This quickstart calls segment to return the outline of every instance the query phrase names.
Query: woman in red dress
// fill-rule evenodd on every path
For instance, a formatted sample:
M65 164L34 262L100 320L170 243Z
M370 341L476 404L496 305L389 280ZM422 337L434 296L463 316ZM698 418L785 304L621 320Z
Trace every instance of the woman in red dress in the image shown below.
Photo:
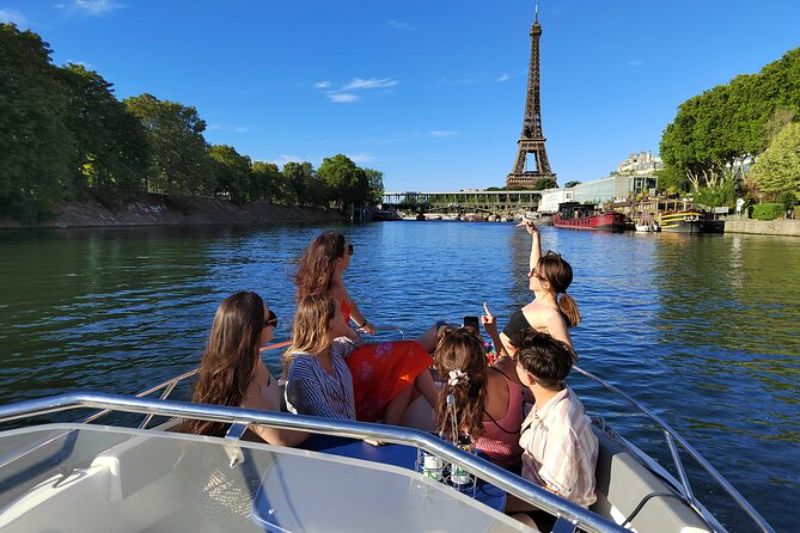
M428 403L434 405L438 396L438 390L428 369L432 363L431 353L435 347L437 333L433 328L423 336L415 340L368 344L363 344L359 334L352 341L359 345L346 360L353 377L357 420L366 421L382 420L389 424L399 424L416 391L424 396ZM308 295L321 294L330 294L337 300L347 321L353 323L360 333L375 334L375 328L364 316L355 302L351 299L342 279L343 272L349 265L354 248L341 233L327 232L314 239L301 257L295 279L297 288L296 297L298 302Z

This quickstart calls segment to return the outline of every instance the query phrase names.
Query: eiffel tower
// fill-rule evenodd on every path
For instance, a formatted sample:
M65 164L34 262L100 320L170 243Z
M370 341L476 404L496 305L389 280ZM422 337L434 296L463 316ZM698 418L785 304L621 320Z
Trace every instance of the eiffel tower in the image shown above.
M556 187L556 175L551 170L546 152L541 120L540 89L540 41L542 30L538 20L538 0L535 9L535 20L530 29L531 43L531 53L528 77L525 111L521 135L518 141L518 150L512 171L507 176L506 184L507 188L522 189L531 189L536 181L546 178L552 180L552 186Z

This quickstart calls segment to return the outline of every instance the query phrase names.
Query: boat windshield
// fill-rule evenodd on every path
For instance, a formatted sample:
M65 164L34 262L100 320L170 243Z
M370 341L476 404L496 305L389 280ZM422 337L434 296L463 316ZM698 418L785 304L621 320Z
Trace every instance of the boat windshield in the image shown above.
M115 531L122 532L187 530L236 532L241 531L517 531L524 528L520 523L462 493L410 470L375 462L261 444L150 430L145 431L78 424L50 424L4 432L0 437L0 528L4 531Z

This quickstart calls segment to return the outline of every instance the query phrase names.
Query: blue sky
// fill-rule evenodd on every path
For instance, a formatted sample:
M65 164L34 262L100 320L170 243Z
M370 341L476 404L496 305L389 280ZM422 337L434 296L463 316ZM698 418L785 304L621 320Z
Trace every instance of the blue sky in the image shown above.
M196 107L209 126L205 137L214 144L229 144L254 159L278 162L306 159L318 166L322 158L343 152L360 164L384 171L387 190L445 190L502 185L513 162L522 119L533 0L407 0L313 1L241 0L221 2L206 0L0 0L0 20L11 20L40 34L53 47L55 63L82 62L113 83L120 98L147 92ZM800 0L768 0L758 3L735 0L543 0L541 7L543 124L549 158L560 184L573 179L586 181L608 174L629 152L658 149L659 137L683 100L742 73L752 73L800 44Z

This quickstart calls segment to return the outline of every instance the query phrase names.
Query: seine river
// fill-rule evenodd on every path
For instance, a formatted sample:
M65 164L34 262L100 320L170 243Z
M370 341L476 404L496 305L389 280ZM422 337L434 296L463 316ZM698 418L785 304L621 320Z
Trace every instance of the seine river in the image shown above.
M543 248L559 251L573 266L576 278L570 291L583 311L584 321L572 334L584 368L617 385L656 412L691 442L779 530L796 530L800 523L795 512L800 490L800 239L745 235L710 236L611 234L542 228ZM256 289L279 315L278 337L287 336L293 307L292 262L322 227L281 226L268 228L151 228L0 231L0 401L5 402L77 389L133 393L195 366L217 302L237 289ZM367 317L377 325L397 325L414 335L441 317L459 323L463 315L478 315L486 300L503 326L513 310L530 300L526 275L530 239L525 232L505 223L394 222L331 228L345 232L356 248L345 282ZM616 430L665 463L670 458L660 432L577 374L570 379L592 415L602 415ZM699 473L694 491L733 529L748 531L752 525Z

